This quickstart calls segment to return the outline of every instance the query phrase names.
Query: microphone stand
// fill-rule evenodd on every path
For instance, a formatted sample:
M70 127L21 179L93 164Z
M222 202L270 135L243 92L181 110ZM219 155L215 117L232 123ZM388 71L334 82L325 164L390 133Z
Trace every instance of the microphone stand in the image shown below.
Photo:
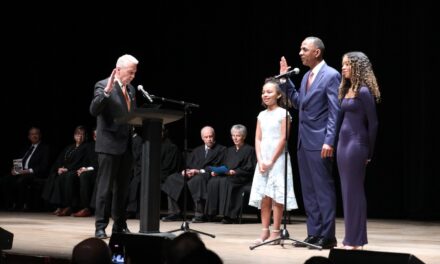
M188 110L186 109L190 107L196 108L198 108L201 107L197 104L192 103L188 102L171 99L170 99L163 97L158 96L151 94L150 93L150 97L153 99L157 99L163 102L168 102L182 105L184 106L184 110Z
M264 241L263 243L248 247L252 250L260 246L268 244L274 244L272 245L279 244L275 242L280 241L280 245L284 248L284 241L287 240L293 241L300 244L304 244L310 247L315 248L321 250L322 247L292 238L291 238L287 229L288 214L287 209L287 185L288 157L289 159L288 150L288 135L289 129L288 101L287 96L285 102L284 108L285 106L285 128L286 126L285 133L286 133L285 137L284 156L285 154L284 179L284 199L283 222L283 227L280 231L280 237L270 240Z
M183 105L184 111L184 161L186 162L187 158L188 146L188 137L187 133L188 129L188 113L190 113L190 107L197 108L200 106L197 104L181 101L166 98L157 96L150 94L152 99L159 99L160 101L173 103ZM188 188L187 184L188 180L188 177L186 173L186 169L185 168L183 177L184 179L184 187L183 194L184 198L183 213L183 221L180 228L168 231L167 233L171 233L179 231L188 232L192 232L208 236L215 238L215 235L196 230L190 228L189 223L187 220L187 196Z

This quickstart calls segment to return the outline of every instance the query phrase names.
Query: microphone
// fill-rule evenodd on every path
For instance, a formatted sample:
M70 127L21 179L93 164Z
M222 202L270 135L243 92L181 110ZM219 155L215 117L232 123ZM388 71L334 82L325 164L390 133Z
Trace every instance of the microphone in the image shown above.
M285 73L277 75L278 76L274 76L275 79L283 78L287 78L293 75L296 75L300 73L300 72L299 68L294 68L294 69Z
M138 85L137 87L138 91L140 91L143 95L145 97L152 103L153 101L152 97L150 95L146 90L144 90L142 85Z

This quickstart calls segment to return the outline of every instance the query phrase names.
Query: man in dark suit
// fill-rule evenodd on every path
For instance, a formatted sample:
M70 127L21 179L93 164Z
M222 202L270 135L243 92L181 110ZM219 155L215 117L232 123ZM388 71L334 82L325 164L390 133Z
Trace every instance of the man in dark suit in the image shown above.
M134 79L137 70L138 60L130 55L127 54L122 56L117 60L116 67L112 72L110 77L96 83L94 91L94 97L90 106L90 113L97 118L97 134L95 146L95 150L98 154L99 170L98 168L95 214L95 236L99 238L108 238L105 230L109 222L110 213L114 222L112 232L129 232L127 228L125 213L125 205L132 162L131 142L133 127L128 124L119 124L115 122L115 119L126 114L136 107L135 94L135 89L130 83Z
M332 162L337 138L336 127L340 109L338 98L338 90L341 79L340 74L333 68L327 65L323 59L323 55L325 48L322 40L316 37L308 37L302 42L299 54L304 65L311 69L303 77L299 91L290 81L286 82L281 86L291 99L294 107L299 110L299 116L297 152L302 193L307 219L307 230L308 236L304 241L327 249L337 246L335 234L336 198L334 180L332 176ZM289 69L286 60L283 56L280 62L280 73L285 73ZM302 246L305 244L297 243L296 246Z
M12 168L11 173L2 179L2 194L7 208L14 210L20 210L25 209L26 211L30 198L28 188L38 179L42 180L48 177L49 159L49 147L40 141L42 136L40 129L36 127L31 127L28 133L28 138L31 144L25 151L23 151L19 157L22 159L21 166Z
M188 179L187 183L188 189L191 194L195 207L195 216L192 221L196 223L204 222L208 220L205 215L205 204L207 197L207 183L210 178L211 166L217 167L223 164L224 157L226 149L225 147L215 142L215 132L213 128L209 126L205 126L201 131L201 137L204 143L204 144L195 148L186 160L185 169L180 173L175 173L170 175L162 186L162 190L168 195L168 207L169 215L161 219L164 221L176 221L182 219L181 211L178 202L185 185L184 176Z

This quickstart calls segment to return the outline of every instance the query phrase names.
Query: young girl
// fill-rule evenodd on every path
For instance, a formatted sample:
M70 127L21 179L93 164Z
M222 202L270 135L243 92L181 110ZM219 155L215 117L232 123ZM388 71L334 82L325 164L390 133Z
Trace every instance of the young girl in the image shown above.
M279 104L286 105L287 99L274 79L266 81L262 90L262 101L266 109L260 112L257 119L257 123L255 141L255 147L257 158L257 164L254 175L249 202L250 205L261 209L262 232L259 238L253 244L261 244L267 239L272 240L280 237L280 226L284 208L285 164L285 156L284 151L286 143L286 136L289 130L290 124L290 117L284 108L280 107ZM292 169L289 155L287 155L287 204L286 209L290 210L298 208L294 192L293 185ZM272 208L273 210L273 224L271 233L269 229ZM279 244L279 240L271 244Z

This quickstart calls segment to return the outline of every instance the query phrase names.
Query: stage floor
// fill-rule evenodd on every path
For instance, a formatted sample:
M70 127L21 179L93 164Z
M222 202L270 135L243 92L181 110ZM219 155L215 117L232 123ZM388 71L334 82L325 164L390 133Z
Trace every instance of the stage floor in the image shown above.
M12 250L3 250L7 254L17 254L46 256L60 258L70 258L73 246L83 240L94 235L94 217L81 218L53 216L49 213L22 213L0 212L0 227L14 234ZM330 250L311 250L304 248L296 248L291 245L291 241L286 241L284 248L280 246L265 245L250 251L249 246L259 235L261 227L255 220L241 224L235 224L227 225L219 223L190 223L190 228L208 233L214 234L216 238L200 235L207 247L217 253L222 259L225 264L232 263L282 263L301 264L312 256L328 256ZM440 222L423 222L399 220L384 220L368 219L368 232L369 244L365 246L363 250L412 254L427 264L439 263L440 257ZM305 217L292 216L292 223L286 226L291 238L301 240L306 237ZM160 222L160 233L180 228L181 222ZM340 246L343 236L343 219L337 219L336 234ZM139 230L139 220L128 220L129 229L134 232ZM106 231L111 235L111 223ZM176 235L181 233L176 231Z

